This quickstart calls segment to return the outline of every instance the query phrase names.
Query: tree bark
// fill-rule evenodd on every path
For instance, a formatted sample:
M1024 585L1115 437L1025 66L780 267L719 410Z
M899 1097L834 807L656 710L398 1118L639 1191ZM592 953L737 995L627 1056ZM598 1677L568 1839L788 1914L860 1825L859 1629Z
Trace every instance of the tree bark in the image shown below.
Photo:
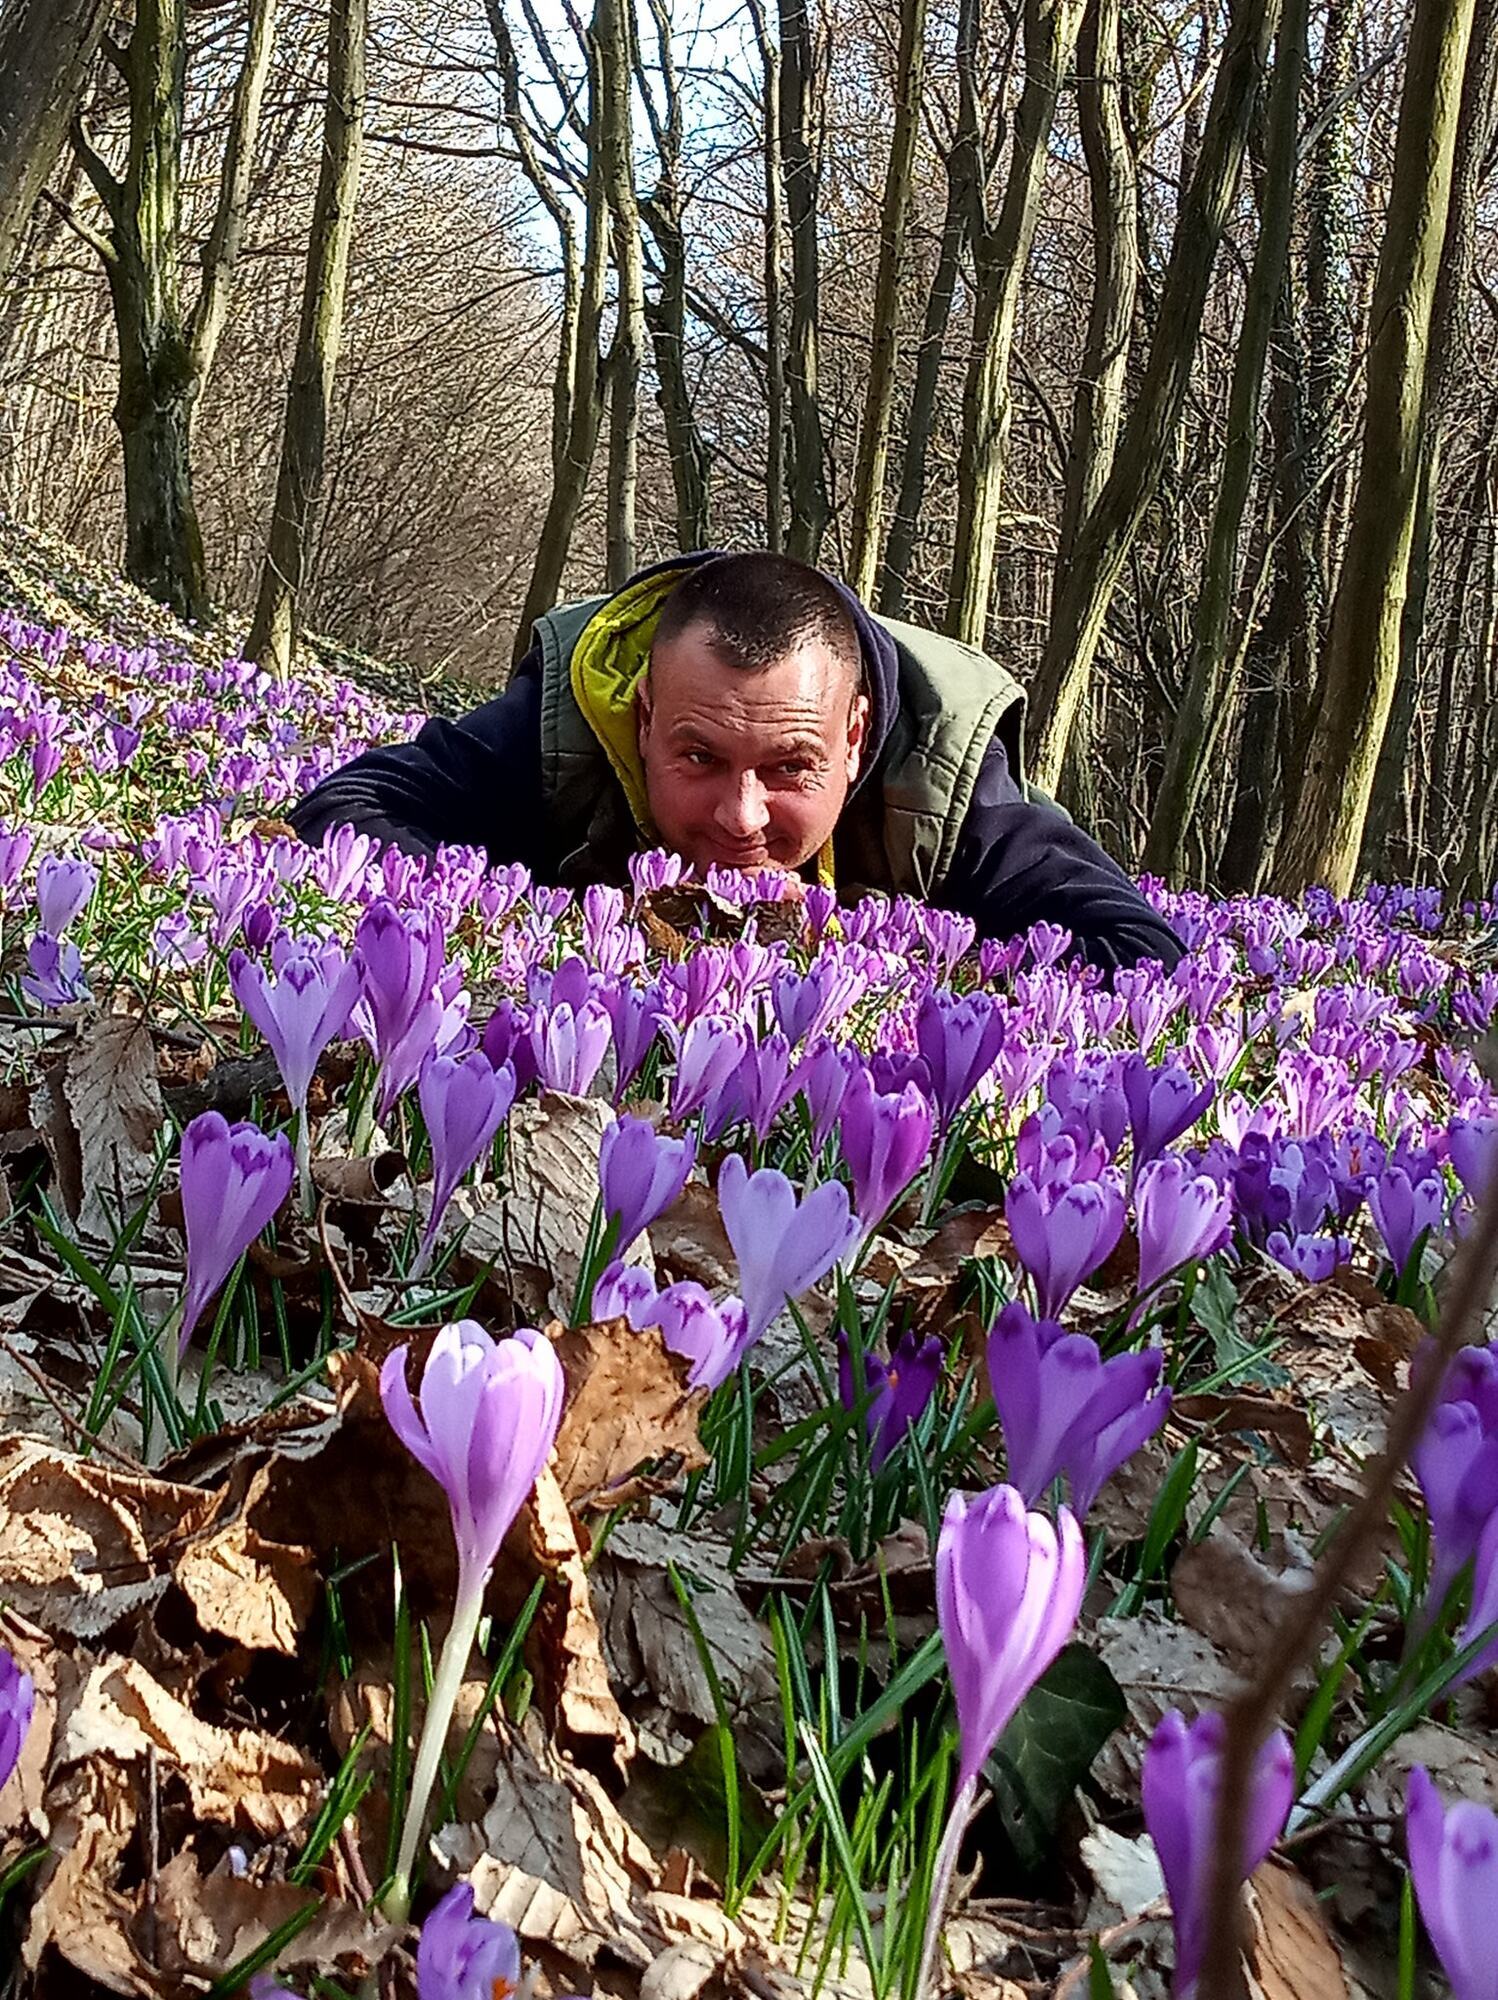
M1468 803L1463 840L1455 872L1455 889L1458 897L1483 898L1493 894L1498 840L1498 531L1498 486L1491 457L1487 465L1486 504L1488 525L1483 604L1476 668L1480 703L1482 756L1477 760L1473 788Z
M784 319L785 188L781 170L780 87L780 53L769 31L763 0L748 0L761 62L762 163L764 195L763 278L765 302L766 394L765 547L775 553L783 549L785 526L785 470L787 415Z
M1077 90L1081 138L1088 167L1093 245L1093 279L1082 365L1075 391L1057 554L1058 571L1067 567L1082 523L1091 512L1111 468L1121 424L1139 268L1136 161L1122 112L1120 0L1089 0L1079 33Z
M820 278L817 221L818 178L811 147L814 69L809 0L779 0L780 55L779 100L782 169L791 258L786 374L790 449L787 481L790 515L787 552L815 564L829 516L818 378L818 323Z
M1188 387L1206 293L1226 217L1237 188L1252 110L1278 14L1278 0L1236 0L1202 135L1200 154L1180 216L1160 294L1155 331L1137 401L1128 418L1109 478L1077 540L1074 556L1056 594L1044 658L1032 689L1032 704L1039 723L1032 763L1037 784L1054 791L1115 586L1145 513L1160 485Z
M640 217L635 187L631 115L634 25L629 0L596 0L592 31L599 65L601 89L598 143L616 279L615 324L607 360L609 431L606 485L606 580L610 591L621 588L636 568L636 516L639 432L639 379L647 341Z
M1227 720L1236 699L1242 649L1230 641L1242 524L1252 484L1259 432L1259 416L1270 336L1286 273L1295 203L1299 104L1305 68L1309 22L1309 0L1284 0L1269 101L1260 221L1230 388L1223 463L1208 536L1205 567L1194 618L1192 658L1171 732L1144 853L1144 868L1173 881L1179 877L1187 839Z
M77 115L110 10L109 0L11 0L0 17L0 291L8 285L33 210Z
M212 370L227 315L247 214L261 110L274 47L277 0L250 0L245 54L237 84L225 147L214 217L202 254L203 278L188 334L195 400L200 399Z
M1009 367L1020 294L1037 219L1057 98L1072 57L1081 15L1081 0L1024 0L1025 79L1016 116L1008 174L997 219L988 221L980 176L968 192L973 203L970 225L976 282L972 352L966 381L958 480L960 501L944 625L950 634L981 648L985 639L1010 425ZM964 115L976 122L974 92L964 87ZM981 161L981 139L970 150Z
M1434 302L1450 207L1454 153L1475 0L1416 0L1410 31L1389 204L1373 299L1363 446L1353 514L1333 608L1305 771L1277 858L1276 883L1291 894L1319 881L1344 896L1352 885L1380 747L1398 674L1400 617L1405 597L1423 450L1422 426Z
M589 88L588 147L584 240L576 321L576 350L568 407L568 422L560 462L555 466L551 491L514 640L516 661L526 652L534 622L557 604L572 537L592 468L602 423L604 386L597 331L606 307L610 217L604 186L600 135L604 85L596 33L588 37Z
M881 204L879 254L874 287L873 328L867 385L858 442L848 577L855 592L866 601L872 598L878 571L897 362L901 270L911 198L924 70L926 0L900 0L900 25L894 77L894 127Z
M247 649L248 656L279 678L288 674L295 650L315 514L323 478L326 437L341 341L348 266L356 211L362 149L368 0L330 0L327 85L320 170L314 202L296 352L288 392L269 542Z

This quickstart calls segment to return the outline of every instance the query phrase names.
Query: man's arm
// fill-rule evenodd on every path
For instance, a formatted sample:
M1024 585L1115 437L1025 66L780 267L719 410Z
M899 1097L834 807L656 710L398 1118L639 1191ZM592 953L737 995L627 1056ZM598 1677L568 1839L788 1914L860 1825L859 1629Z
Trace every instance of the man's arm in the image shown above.
M486 847L493 862L539 866L544 849L540 746L540 669L528 655L504 694L454 721L435 718L426 723L412 743L371 749L322 780L290 813L291 823L304 840L316 844L333 825L349 824L411 854L430 854L443 843Z
M982 935L1012 937L1040 920L1068 928L1085 959L1108 970L1153 958L1173 967L1184 951L1180 940L1104 850L1055 808L1029 800L1012 775L1003 744L996 736L985 756L941 901L976 920Z

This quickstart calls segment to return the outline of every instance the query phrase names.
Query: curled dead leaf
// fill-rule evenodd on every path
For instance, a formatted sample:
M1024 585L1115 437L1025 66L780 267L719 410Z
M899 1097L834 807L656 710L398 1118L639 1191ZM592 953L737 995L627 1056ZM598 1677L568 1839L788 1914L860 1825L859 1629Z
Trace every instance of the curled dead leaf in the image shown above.
M689 1364L666 1348L658 1328L636 1332L625 1319L619 1318L574 1329L549 1328L566 1376L567 1394L552 1465L563 1496L572 1504L596 1497L603 1506L610 1504L608 1495L645 1463L662 1460L676 1460L684 1473L707 1464L698 1433L698 1420L707 1395L684 1387Z

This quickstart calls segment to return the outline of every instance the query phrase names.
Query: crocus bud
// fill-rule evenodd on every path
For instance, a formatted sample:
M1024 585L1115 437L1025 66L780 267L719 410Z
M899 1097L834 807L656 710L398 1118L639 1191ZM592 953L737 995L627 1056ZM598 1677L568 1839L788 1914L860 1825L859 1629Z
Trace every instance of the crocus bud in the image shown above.
M1445 1809L1435 1785L1424 1767L1414 1766L1408 1779L1405 1832L1410 1871L1421 1916L1456 2000L1491 2000L1498 1987L1498 1968L1493 1951L1492 1914L1498 1898L1498 1814L1474 1802L1461 1799Z
M747 1346L747 1317L742 1302L733 1297L716 1304L702 1286L694 1281L682 1280L658 1294L650 1304L638 1306L634 1318L637 1326L659 1326L665 1346L693 1363L686 1381L688 1388L714 1390L732 1374Z
M84 861L47 854L38 862L36 882L40 929L57 938L89 903L97 886L98 872Z
M675 1041L676 1069L670 1096L671 1117L681 1124L702 1109L736 1071L747 1046L747 1033L742 1025L723 1016L700 1014L691 1019L683 1030L675 1031L673 1024L663 1023L663 1030Z
M1046 1516L1026 1511L1022 1497L1013 1487L1000 1485L971 1500L955 1492L947 1503L936 1551L936 1590L938 1617L956 1701L960 1735L959 1789L971 1784L1023 1700L1070 1637L1079 1613L1086 1576L1085 1548L1075 1518L1063 1507L1054 1525Z
M1068 1335L1054 1321L1035 1321L1018 1300L1003 1308L988 1337L987 1360L990 1383L1004 1435L1008 1477L1030 1504L1037 1501L1058 1475L1067 1478L1072 1509L1081 1520L1108 1479L1161 1425L1170 1407L1170 1391L1156 1393L1164 1358L1158 1350L1118 1354L1104 1363L1097 1343L1084 1335Z
M1005 1197L1005 1216L1019 1260L1034 1282L1041 1318L1054 1319L1082 1281L1110 1256L1122 1232L1125 1216L1123 1198L1109 1178L1041 1189L1027 1173L1012 1176Z
M863 1355L864 1383L870 1399L865 1414L870 1470L877 1474L908 1430L921 1419L939 1381L945 1360L945 1345L936 1334L923 1339L911 1328L896 1345L888 1364L868 1350ZM839 1399L850 1412L859 1401L847 1334L838 1332Z
M27 956L28 971L20 979L22 993L39 1007L48 1010L88 1000L91 996L77 947L69 940L60 940L45 932L39 932L31 939Z
M433 1182L430 1213L411 1276L424 1272L446 1209L462 1179L488 1149L517 1095L514 1070L507 1062L496 1071L481 1051L474 1051L463 1057L432 1056L425 1064L418 1083L418 1098L432 1148Z
M859 1071L848 1086L840 1108L839 1133L841 1146L853 1180L854 1205L866 1233L873 1232L926 1162L932 1145L933 1115L930 1103L912 1083L895 1096L875 1093L865 1072Z
M1176 1948L1175 1994L1182 2000L1193 1991L1207 1944L1206 1928L1219 1815L1220 1777L1225 1728L1221 1715L1208 1711L1189 1724L1174 1710L1161 1718L1143 1759L1142 1798L1146 1827L1156 1847L1171 1904ZM1295 1793L1294 1755L1283 1731L1276 1731L1260 1746L1250 1778L1247 1811L1242 1816L1243 1840L1238 1873L1245 1881L1264 1860L1282 1832Z
M34 1687L31 1677L22 1670L8 1651L0 1647L0 1789L4 1786L15 1769L31 1722L34 1706Z
M957 1114L968 1104L978 1084L994 1065L1004 1040L1004 1016L987 996L973 995L959 1001L942 988L933 988L922 1000L916 1018L916 1045L927 1066L941 1131L945 1132Z
M1433 1173L1415 1181L1402 1167L1390 1165L1369 1182L1367 1204L1396 1274L1403 1272L1421 1237L1443 1224L1446 1208L1446 1192L1440 1177Z
M564 1391L562 1371L552 1344L539 1332L524 1328L497 1342L471 1319L445 1325L432 1344L422 1378L419 1415L406 1381L407 1346L394 1349L381 1368L380 1393L387 1417L400 1440L443 1489L449 1502L460 1570L459 1599L481 1589L504 1538L549 1456L560 1420Z
M731 1153L722 1162L717 1187L720 1212L739 1266L740 1290L747 1313L746 1347L758 1340L785 1305L801 1296L850 1253L861 1233L858 1219L850 1213L847 1190L833 1181L812 1189L799 1204L790 1180L773 1168L750 1174L742 1157Z
M536 1011L530 1031L531 1047L538 1077L545 1089L576 1095L586 1095L609 1047L611 1027L608 1015L600 1004L591 1000L575 1011L566 1001Z
M201 1315L245 1251L275 1215L289 1193L296 1170L292 1149L283 1133L270 1138L248 1121L230 1126L220 1113L210 1110L195 1118L184 1131L181 1150L181 1194L187 1249L187 1275L179 1342L184 1351Z
M1139 1253L1138 1289L1142 1296L1178 1266L1200 1261L1225 1245L1231 1232L1232 1199L1207 1176L1192 1176L1185 1162L1176 1156L1152 1162L1138 1177L1135 1200Z
M1192 1073L1174 1061L1157 1070L1151 1069L1143 1056L1135 1054L1124 1060L1121 1079L1133 1138L1135 1174L1196 1122L1215 1096L1215 1084L1198 1085Z
M274 976L240 951L229 956L230 983L236 999L274 1054L292 1109L303 1113L317 1062L326 1047L346 1029L360 990L360 969L337 944L300 941L280 959Z
M615 1243L621 1251L629 1245L680 1197L696 1157L696 1142L692 1134L679 1140L657 1133L647 1120L629 1117L617 1119L601 1136L598 1172L605 1218L616 1226Z
M416 1957L417 2000L511 2000L521 1988L521 1958L518 1940L510 1926L473 1915L474 1893L471 1883L459 1882L438 1902L422 1926Z

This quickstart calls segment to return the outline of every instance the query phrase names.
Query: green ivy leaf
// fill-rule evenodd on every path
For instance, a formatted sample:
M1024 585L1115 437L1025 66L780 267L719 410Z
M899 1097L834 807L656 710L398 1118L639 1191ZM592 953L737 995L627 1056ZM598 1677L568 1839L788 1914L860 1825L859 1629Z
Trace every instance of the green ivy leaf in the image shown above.
M1062 1816L1101 1748L1127 1715L1124 1697L1110 1669L1083 1644L1067 1646L1026 1698L985 1767L1018 1860L1027 1872L1036 1872L1049 1856Z

